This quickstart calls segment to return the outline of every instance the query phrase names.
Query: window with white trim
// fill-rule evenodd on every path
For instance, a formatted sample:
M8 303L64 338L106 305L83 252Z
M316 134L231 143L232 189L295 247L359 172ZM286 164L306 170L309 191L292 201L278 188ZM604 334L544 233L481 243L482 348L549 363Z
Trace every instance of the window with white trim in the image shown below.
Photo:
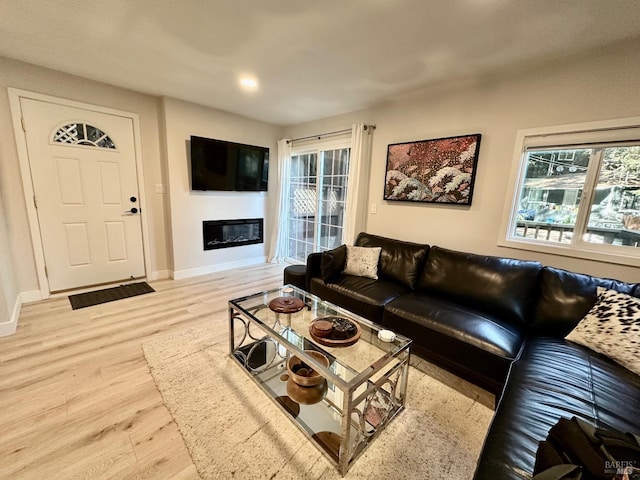
M287 224L288 239L286 257L291 261L304 262L310 253L332 249L338 246L342 243L346 204L350 156L350 137L345 140L326 144L308 145L294 149L291 156L287 200L288 207Z
M624 258L640 258L640 167L640 122L611 121L595 124L553 128L519 132L517 149L518 171L506 232L506 245L528 249L624 263Z

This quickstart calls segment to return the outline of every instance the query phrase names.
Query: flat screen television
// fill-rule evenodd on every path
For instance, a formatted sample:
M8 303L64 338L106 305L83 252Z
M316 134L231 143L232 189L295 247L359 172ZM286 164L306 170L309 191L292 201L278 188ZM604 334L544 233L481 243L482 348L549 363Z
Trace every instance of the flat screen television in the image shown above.
M268 174L269 148L242 144L226 141L195 136L191 136L190 150L191 154L191 190L232 191L268 191Z

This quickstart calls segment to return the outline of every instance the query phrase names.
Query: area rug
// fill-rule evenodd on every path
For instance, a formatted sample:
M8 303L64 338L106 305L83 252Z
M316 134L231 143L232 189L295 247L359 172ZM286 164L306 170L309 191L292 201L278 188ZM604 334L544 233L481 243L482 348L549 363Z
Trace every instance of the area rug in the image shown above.
M167 407L175 420L200 476L204 479L294 479L337 480L342 478L330 462L240 368L228 355L229 344L225 314L221 312L207 323L183 332L151 340L143 344L143 350L153 377ZM481 401L482 393L474 387L428 364L426 369L410 367L407 407L354 463L345 478L354 479L396 479L400 478L441 479L471 479L493 411ZM426 374L421 370L434 371L435 375Z
M108 288L75 295L71 295L68 297L73 310L100 304L149 293L156 291L145 282L139 282L137 283L121 285L117 287Z

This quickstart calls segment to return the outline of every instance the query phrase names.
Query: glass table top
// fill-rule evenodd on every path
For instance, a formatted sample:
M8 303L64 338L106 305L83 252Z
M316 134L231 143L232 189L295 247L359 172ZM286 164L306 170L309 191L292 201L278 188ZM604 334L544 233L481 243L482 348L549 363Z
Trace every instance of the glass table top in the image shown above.
M279 288L259 293L229 301L230 306L248 316L254 321L233 332L237 344L242 344L243 336L249 336L255 339L262 337L265 333L284 345L332 382L338 384L344 389L351 390L367 380L375 379L376 373L389 364L393 364L410 347L411 339L396 333L391 341L382 341L378 335L383 327L293 286L287 285ZM322 319L332 322L338 319L345 319L356 324L359 331L359 337L352 345L342 346L331 339L323 338L312 334L311 323ZM330 367L325 367L310 355L305 354L303 350L316 350L324 353L329 358ZM256 364L256 374L261 366L270 364L265 358ZM270 355L269 351L265 349L261 356ZM280 313L271 308L285 312L294 310L292 313Z

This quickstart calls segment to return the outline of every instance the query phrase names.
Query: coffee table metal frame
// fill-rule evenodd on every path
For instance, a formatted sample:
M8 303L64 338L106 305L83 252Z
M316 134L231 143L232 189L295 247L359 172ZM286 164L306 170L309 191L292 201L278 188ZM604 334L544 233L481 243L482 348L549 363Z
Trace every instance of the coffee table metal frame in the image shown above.
M382 342L376 335L383 327L291 285L262 292L229 301L229 337L230 355L242 368L328 458L343 476L362 453L385 428L394 417L404 409L407 387L411 340L397 333L394 342ZM324 399L308 405L302 398L300 406L293 410L287 393L286 362L293 354L311 366L326 379ZM316 318L330 315L346 317L358 323L362 331L361 338L352 346L335 348L323 346L314 340L308 330L309 323ZM269 310L268 305L272 299L283 296L293 296L302 300L305 306L301 311L289 314L279 314ZM330 365L326 368L305 351L310 349L322 352L330 359Z

